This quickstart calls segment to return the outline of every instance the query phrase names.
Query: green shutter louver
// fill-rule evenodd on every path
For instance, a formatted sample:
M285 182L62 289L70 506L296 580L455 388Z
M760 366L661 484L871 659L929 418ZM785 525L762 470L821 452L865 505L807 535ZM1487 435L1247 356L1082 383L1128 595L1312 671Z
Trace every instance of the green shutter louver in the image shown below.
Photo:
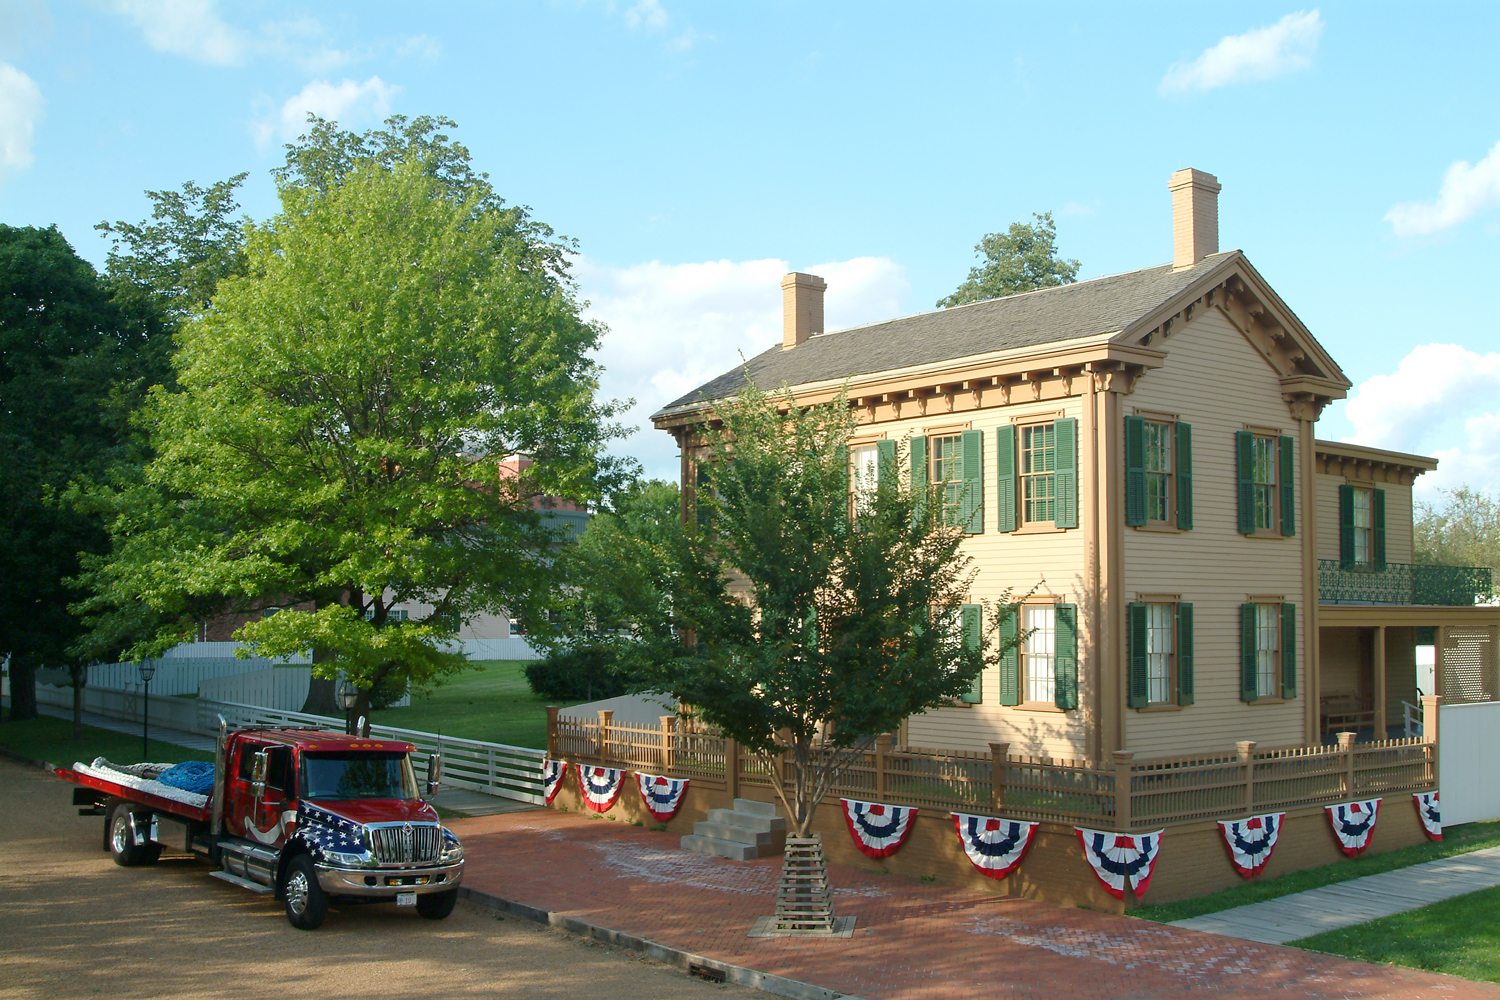
M999 532L1014 532L1017 526L1017 475L1016 430L1013 426L1003 426L996 429L996 501L998 528Z
M1240 648L1241 652L1241 701L1250 702L1257 700L1257 676L1256 631L1257 605L1250 603L1241 604Z
M897 458L896 445L895 441L887 439L876 441L877 461L877 480L880 487L895 486L894 478Z
M1296 609L1295 604L1286 603L1281 606L1281 615L1282 697L1289 699L1296 697L1297 687L1297 652Z
M1179 706L1192 705L1195 699L1194 668L1194 609L1192 603L1177 603L1177 690Z
M1279 465L1278 485L1280 494L1281 520L1280 530L1283 536L1295 536L1296 512L1294 481L1294 461L1293 438L1289 436L1280 436L1278 449Z
M1018 705L1020 700L1019 667L1019 657L1016 642L1019 632L1020 605L1010 605L1003 609L999 624L998 635L1002 650L999 667L999 697L1001 705L1010 706Z
M1127 705L1131 708L1145 708L1149 701L1149 683L1147 645L1147 631L1148 611L1146 603L1132 602L1127 605L1128 692Z
M1143 526L1147 523L1145 483L1144 419L1138 416L1125 416L1124 421L1125 479L1125 522L1127 526Z
M978 651L982 649L983 638L982 625L982 605L966 604L960 607L960 618L963 646L966 651ZM960 698L964 703L975 704L982 703L983 670L975 676L969 691Z
M1067 710L1076 709L1078 705L1077 613L1076 604L1057 604L1055 608L1055 707Z
M910 441L909 468L912 493L918 500L918 519L925 517L927 510L927 496L929 488L928 463L928 442L926 436L911 436Z
M1236 436L1236 446L1238 529L1239 533L1248 535L1255 533L1255 496L1253 475L1254 463L1254 435L1248 431L1237 431Z
M1182 530L1191 530L1193 526L1193 487L1192 462L1191 425L1179 421L1175 426L1176 445L1175 468L1177 496L1176 503L1177 527Z
M1387 568L1386 551L1385 490L1379 489L1371 489L1371 569L1382 571Z
M1343 569L1353 568L1356 562L1354 499L1354 487L1348 484L1339 485L1340 564Z
M983 533L984 525L982 461L983 441L983 430L966 430L961 433L961 448L963 481L960 523L966 533L973 534Z
M1078 467L1077 420L1072 418L1054 420L1055 444L1055 470L1056 502L1054 526L1058 528L1076 528L1078 524Z

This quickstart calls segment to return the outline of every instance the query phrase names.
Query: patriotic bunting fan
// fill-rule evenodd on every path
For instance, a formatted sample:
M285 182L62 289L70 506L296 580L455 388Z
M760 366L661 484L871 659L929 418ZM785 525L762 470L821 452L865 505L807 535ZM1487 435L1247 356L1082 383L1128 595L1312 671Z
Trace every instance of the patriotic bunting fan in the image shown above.
M1123 899L1126 882L1131 885L1137 898L1142 897L1148 889L1160 848L1160 839L1163 831L1134 835L1075 828L1086 857L1104 888L1116 898Z
M1005 878L1017 869L1032 843L1037 824L978 815L952 813L957 833L963 848L971 863L984 874L995 879Z
M641 796L647 809L656 820L663 822L670 820L679 810L689 783L689 779L670 779L666 777L637 772L637 781Z
M1380 798L1364 801L1326 807L1334 833L1346 855L1356 857L1366 849L1377 820L1380 803Z
M1439 841L1443 840L1438 791L1427 793L1416 793L1413 797L1418 814L1426 835L1432 840Z
M617 801L623 785L623 770L593 766L579 765L578 770L580 788L587 806L593 811L602 813L608 811Z
M909 835L917 809L909 807L893 806L841 798L843 814L852 838L860 851L872 858L882 858L895 853Z
M1220 821L1219 823L1232 865L1239 874L1247 878L1260 874L1269 860L1278 838L1285 813L1272 813L1235 821Z
M543 759L541 768L545 799L546 804L550 806L561 788L562 779L568 769L568 762Z

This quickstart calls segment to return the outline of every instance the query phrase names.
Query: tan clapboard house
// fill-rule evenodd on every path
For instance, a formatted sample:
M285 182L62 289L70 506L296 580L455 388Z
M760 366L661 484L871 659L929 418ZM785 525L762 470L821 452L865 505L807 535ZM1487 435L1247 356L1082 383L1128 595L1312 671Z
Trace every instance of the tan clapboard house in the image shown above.
M1474 605L1489 584L1484 570L1412 566L1412 483L1435 459L1317 440L1315 426L1325 405L1344 396L1351 382L1241 250L1218 251L1217 179L1197 170L1172 175L1174 255L1170 264L835 332L823 332L823 279L800 273L784 278L784 342L661 409L652 419L680 442L685 503L691 505L702 444L694 430L751 378L763 389L788 385L801 403L827 400L846 390L860 423L850 451L855 473L899 460L916 480L943 484L977 571L972 600L1029 593L1012 625L1028 632L1024 643L959 702L910 719L897 741L907 746L981 750L1008 742L1012 753L1099 761L1118 749L1146 756L1188 753L1249 740L1271 747L1318 744L1347 729L1377 739L1400 735L1417 692L1416 645L1424 639L1440 649L1434 691L1451 701L1495 698L1497 608Z

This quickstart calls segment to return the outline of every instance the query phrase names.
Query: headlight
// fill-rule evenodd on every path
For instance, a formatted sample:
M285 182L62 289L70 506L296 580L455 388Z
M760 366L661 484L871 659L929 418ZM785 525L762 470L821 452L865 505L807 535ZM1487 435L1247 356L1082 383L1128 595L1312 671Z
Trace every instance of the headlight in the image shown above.
M440 857L440 862L446 864L454 863L463 859L464 853L462 845L456 837L444 827L443 831L444 845Z
M352 867L361 866L371 863L372 859L368 853L346 853L330 851L325 851L324 855L327 860L335 864Z

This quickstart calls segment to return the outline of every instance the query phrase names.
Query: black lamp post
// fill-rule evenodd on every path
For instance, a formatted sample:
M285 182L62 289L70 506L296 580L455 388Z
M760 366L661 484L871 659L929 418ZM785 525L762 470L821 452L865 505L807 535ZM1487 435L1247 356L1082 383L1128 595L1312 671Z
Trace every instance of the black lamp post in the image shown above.
M347 678L341 678L336 689L336 697L345 714L346 734L354 734L351 713L357 701L358 691Z
M143 761L149 759L148 736L149 694L149 684L156 671L156 667L152 660L142 660L138 665L138 673L144 685L143 706Z

